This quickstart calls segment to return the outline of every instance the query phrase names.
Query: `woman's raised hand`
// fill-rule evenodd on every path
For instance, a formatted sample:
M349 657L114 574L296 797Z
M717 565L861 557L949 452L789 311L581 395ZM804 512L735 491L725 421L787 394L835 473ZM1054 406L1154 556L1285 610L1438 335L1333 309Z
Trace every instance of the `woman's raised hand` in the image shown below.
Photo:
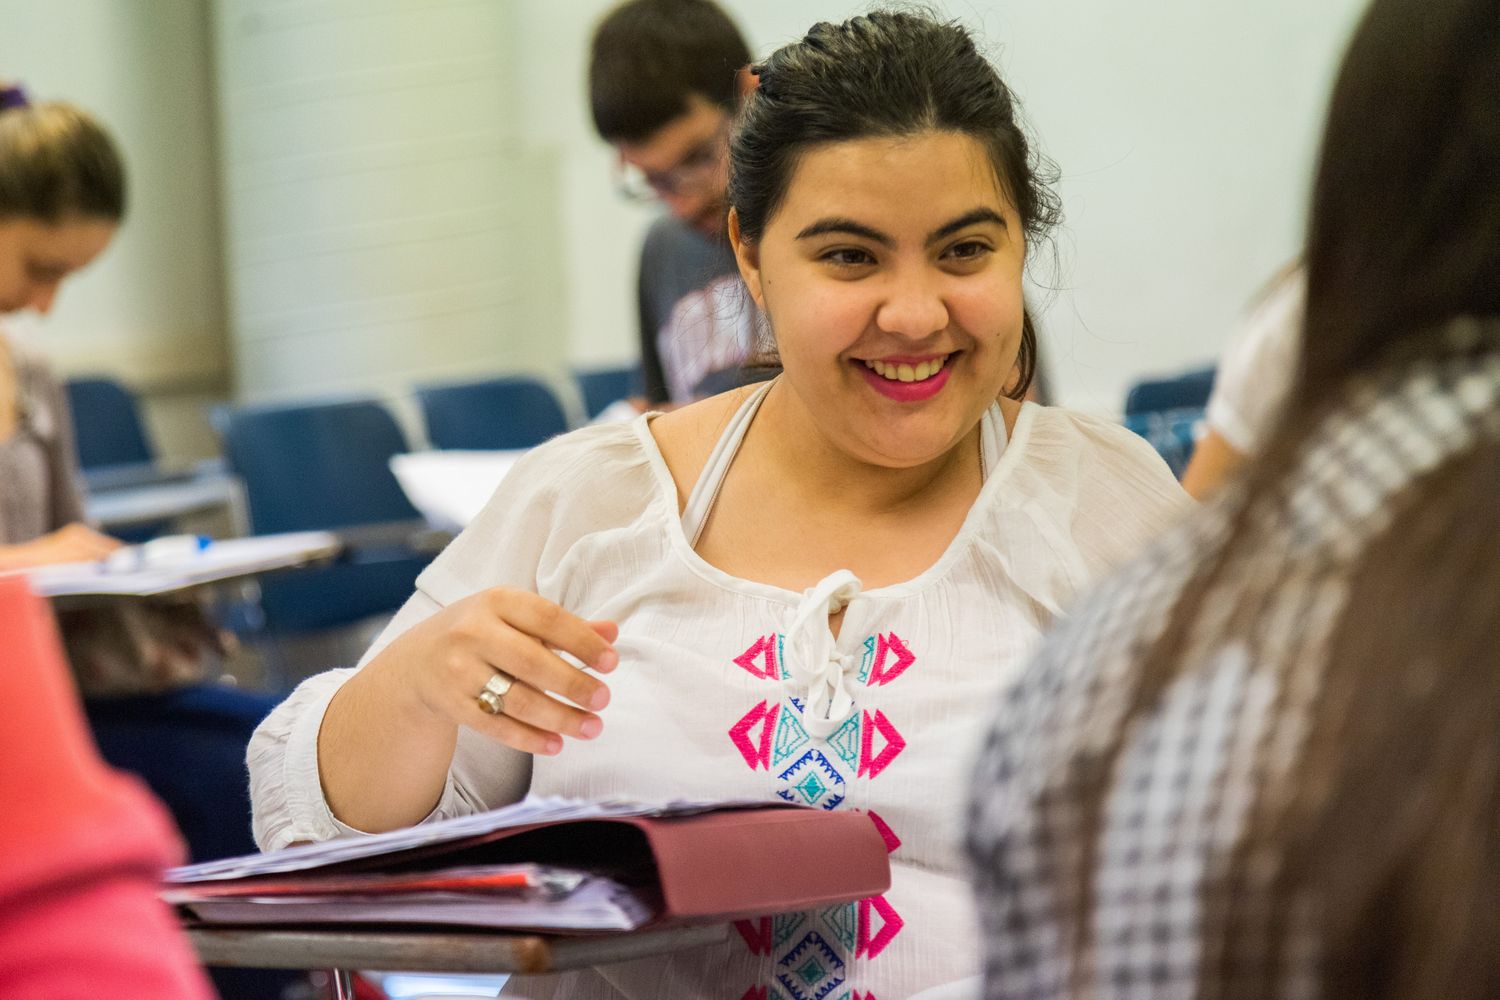
M404 632L368 664L365 670L386 674L385 691L404 692L411 704L444 719L475 730L516 749L535 754L558 754L565 736L590 740L601 733L603 722L596 713L609 703L609 689L599 680L562 658L564 653L597 672L608 673L619 664L613 644L619 630L613 622L589 622L530 592L496 587L458 601ZM513 681L498 700L486 709L479 697L491 680L498 677Z

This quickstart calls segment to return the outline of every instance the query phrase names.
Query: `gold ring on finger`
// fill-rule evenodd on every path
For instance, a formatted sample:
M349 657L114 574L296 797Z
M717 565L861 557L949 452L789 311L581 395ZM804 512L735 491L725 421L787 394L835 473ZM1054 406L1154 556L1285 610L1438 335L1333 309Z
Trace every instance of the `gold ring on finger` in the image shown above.
M479 707L488 714L495 715L504 714L504 697L514 684L514 678L504 672L496 671L487 681L477 697Z

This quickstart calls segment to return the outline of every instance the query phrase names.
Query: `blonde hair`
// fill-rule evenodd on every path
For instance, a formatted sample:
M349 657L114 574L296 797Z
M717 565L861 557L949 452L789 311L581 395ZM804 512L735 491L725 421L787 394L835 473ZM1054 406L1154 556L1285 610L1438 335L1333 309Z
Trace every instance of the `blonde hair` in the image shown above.
M0 111L0 220L24 218L55 224L71 218L102 219L117 222L123 218L125 207L125 181L123 164L115 142L98 122L86 112L67 103L51 102Z

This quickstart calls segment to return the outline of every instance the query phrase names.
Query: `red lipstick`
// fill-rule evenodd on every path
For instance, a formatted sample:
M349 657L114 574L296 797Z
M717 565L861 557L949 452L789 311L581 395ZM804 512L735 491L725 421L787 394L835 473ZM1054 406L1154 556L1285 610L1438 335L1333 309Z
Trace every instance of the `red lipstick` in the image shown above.
M945 387L949 379L951 365L947 363L937 372L924 379L908 382L885 378L860 361L861 372L873 389L890 399L904 403L915 403L933 398ZM884 365L908 364L913 366L934 360L933 358L893 358L878 359Z

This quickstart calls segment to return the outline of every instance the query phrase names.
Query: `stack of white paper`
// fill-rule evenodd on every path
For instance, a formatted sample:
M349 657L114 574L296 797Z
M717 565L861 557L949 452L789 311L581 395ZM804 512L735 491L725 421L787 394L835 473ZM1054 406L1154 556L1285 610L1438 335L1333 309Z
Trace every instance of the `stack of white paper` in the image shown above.
M527 452L522 450L473 451L451 450L397 454L390 459L390 467L410 501L435 528L459 530L468 525L484 506L510 470Z
M652 804L623 800L585 800L548 796L530 797L511 806L368 836L352 837L290 847L275 852L209 861L168 870L166 880L170 883L186 883L300 871L332 864L394 853L400 851L521 826L612 817L686 815L720 808L762 808L780 803L760 801L709 801L681 800Z
M57 564L24 571L33 590L43 597L95 595L152 596L214 582L302 564L336 555L342 545L333 533L317 531L268 535L215 541L200 549L193 545L182 551L152 550L153 543L121 550L105 561Z

